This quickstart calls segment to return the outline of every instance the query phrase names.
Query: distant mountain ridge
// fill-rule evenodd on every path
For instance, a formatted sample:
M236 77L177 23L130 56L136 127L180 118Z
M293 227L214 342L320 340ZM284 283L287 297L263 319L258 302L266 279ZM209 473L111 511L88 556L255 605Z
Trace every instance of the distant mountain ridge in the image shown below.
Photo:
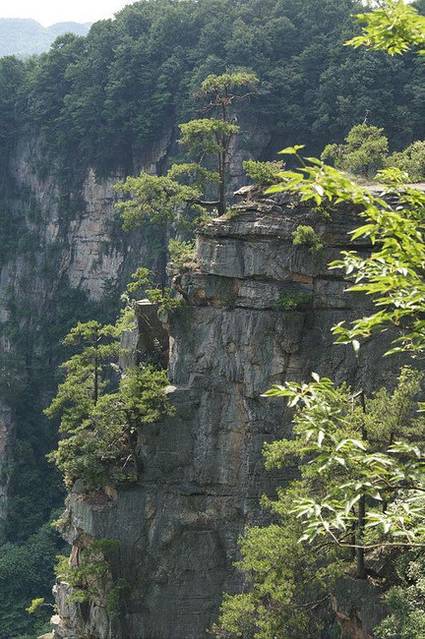
M90 29L91 23L62 22L54 24L48 27L44 27L36 21L31 19L0 18L0 56L12 55L25 56L41 53L48 50L53 42L59 35L70 32L80 35L86 35Z

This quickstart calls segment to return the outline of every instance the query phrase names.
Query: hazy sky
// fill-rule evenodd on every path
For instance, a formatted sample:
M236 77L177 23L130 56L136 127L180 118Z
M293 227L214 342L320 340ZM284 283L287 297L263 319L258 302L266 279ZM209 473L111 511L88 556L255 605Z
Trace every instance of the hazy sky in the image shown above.
M112 17L114 13L128 4L132 4L135 0L0 0L0 18L32 18L46 26L58 22L67 21L88 22L92 22L100 19Z

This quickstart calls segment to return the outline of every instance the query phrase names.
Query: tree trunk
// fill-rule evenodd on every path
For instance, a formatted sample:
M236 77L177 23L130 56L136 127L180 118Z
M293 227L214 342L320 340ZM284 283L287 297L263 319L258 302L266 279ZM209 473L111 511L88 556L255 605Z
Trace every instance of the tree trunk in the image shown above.
M98 359L96 356L94 364L94 395L93 400L94 398L94 404L96 405L98 400L99 386L99 368Z
M225 181L225 167L222 163L222 168L220 176L219 195L219 199L218 212L219 216L225 215L226 209L226 204Z
M357 545L356 552L356 575L358 579L367 579L367 572L365 562L365 552L363 547L364 545L364 539L366 507L366 498L363 494L359 502L358 509L357 527L356 544ZM366 403L364 390L360 393L360 398L363 414L366 414ZM364 422L362 424L362 438L365 442L367 439L367 433Z
M358 512L356 544L357 545L356 552L356 575L358 579L367 579L367 574L365 562L365 552L363 547L364 543L365 516L366 508L366 500L363 495L359 501Z

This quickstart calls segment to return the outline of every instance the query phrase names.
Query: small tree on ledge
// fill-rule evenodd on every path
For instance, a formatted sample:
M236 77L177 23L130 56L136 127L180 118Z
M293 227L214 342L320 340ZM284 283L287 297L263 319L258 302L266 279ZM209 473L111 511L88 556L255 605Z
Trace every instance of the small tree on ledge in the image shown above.
M137 177L129 177L124 182L116 184L116 191L129 197L117 205L121 209L125 229L132 229L147 216L156 222L165 223L176 218L185 210L203 212L209 209L216 209L220 216L226 212L226 194L232 142L240 130L233 108L237 102L247 99L256 91L258 80L255 74L245 71L208 76L201 86L198 97L204 102L203 113L206 117L195 119L180 125L181 136L180 143L189 150L194 162L174 164L165 176L154 176L143 172ZM212 190L216 192L216 197L211 200L206 199L205 194Z

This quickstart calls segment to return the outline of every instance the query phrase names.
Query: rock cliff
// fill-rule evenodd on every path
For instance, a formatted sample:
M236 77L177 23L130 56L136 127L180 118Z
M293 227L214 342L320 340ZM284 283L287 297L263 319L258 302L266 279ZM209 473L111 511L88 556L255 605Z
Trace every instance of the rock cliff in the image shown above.
M0 543L4 542L5 534L5 530L7 515L7 497L10 478L11 450L13 439L13 429L11 421L11 416L10 409L0 402Z
M37 452L29 452L36 473L43 473L39 466L46 466L45 455L54 443L54 425L48 425L41 413L57 384L55 369L61 360L60 341L74 323L98 316L113 317L119 306L119 297L131 273L142 263L156 268L158 257L153 247L152 237L155 232L147 225L140 233L124 234L116 212L113 185L122 175L112 175L106 179L97 180L93 170L81 176L77 167L66 183L53 170L46 176L40 169L40 145L38 140L21 141L10 159L7 176L3 178L0 193L0 237L2 245L0 258L0 544L7 517L8 503L14 499L14 472L19 474L15 462L25 464L26 460L14 460L15 436ZM55 495L46 500L47 506L34 501L32 513L21 512L16 516L29 519L38 509L40 524L48 518ZM151 168L163 156L146 153L146 161ZM36 421L34 442L29 442L28 425ZM19 526L15 521L11 539Z
M238 539L246 524L263 520L258 498L264 493L273 493L274 487L288 476L288 469L281 475L264 471L261 452L264 442L291 432L291 415L284 403L260 397L271 384L291 379L308 379L313 371L368 390L392 379L397 362L381 358L386 346L384 339L370 340L357 360L350 348L333 345L330 329L335 323L361 315L366 309L366 300L343 292L347 284L338 273L327 271L327 264L348 246L348 233L356 223L355 211L341 210L328 219L285 198L270 200L264 199L242 202L227 219L213 220L198 235L196 268L182 274L175 284L185 299L185 306L169 319L169 362L170 396L176 408L176 415L160 423L145 427L139 436L139 454L144 471L139 485L90 497L84 496L76 486L67 499L65 537L77 550L84 539L116 539L119 552L113 567L113 579L124 578L128 585L124 604L117 615L109 615L105 605L77 605L69 602L67 584L56 584L59 615L54 618L56 639L203 639L215 619L222 592L243 589L242 579L232 565L238 556ZM293 246L292 234L300 223L312 225L320 234L325 247L321 253L313 255L307 246ZM297 310L287 311L285 301L302 291L304 301ZM356 610L367 636L370 611ZM143 320L143 305L139 311Z
M53 426L49 426L41 415L57 383L55 370L61 360L60 341L74 323L95 317L110 319L118 313L120 295L133 271L142 264L151 268L160 280L165 277L161 246L164 241L163 230L147 223L139 232L123 233L115 207L114 183L125 176L121 171L100 180L92 169L82 173L77 164L66 171L50 164L46 166L41 140L36 137L20 140L10 157L5 175L0 175L0 314L0 398L4 406L0 415L0 544L7 517L9 495L14 493L14 473L19 473L13 460L15 434L27 442L26 423L35 417L39 431L35 445L43 439L44 448L38 451L37 459L30 453L38 470L45 462L44 456L54 445ZM176 145L171 128L150 147L145 148L136 163L135 171L161 172L169 163ZM249 150L236 145L231 166L231 182L235 188L243 182L242 160L252 155ZM270 134L257 125L254 140L259 150L264 149L270 141ZM40 510L40 525L49 515L48 509L34 503L34 508ZM29 405L24 410L22 397ZM28 513L18 515L25 519ZM12 528L20 527L15 521Z

